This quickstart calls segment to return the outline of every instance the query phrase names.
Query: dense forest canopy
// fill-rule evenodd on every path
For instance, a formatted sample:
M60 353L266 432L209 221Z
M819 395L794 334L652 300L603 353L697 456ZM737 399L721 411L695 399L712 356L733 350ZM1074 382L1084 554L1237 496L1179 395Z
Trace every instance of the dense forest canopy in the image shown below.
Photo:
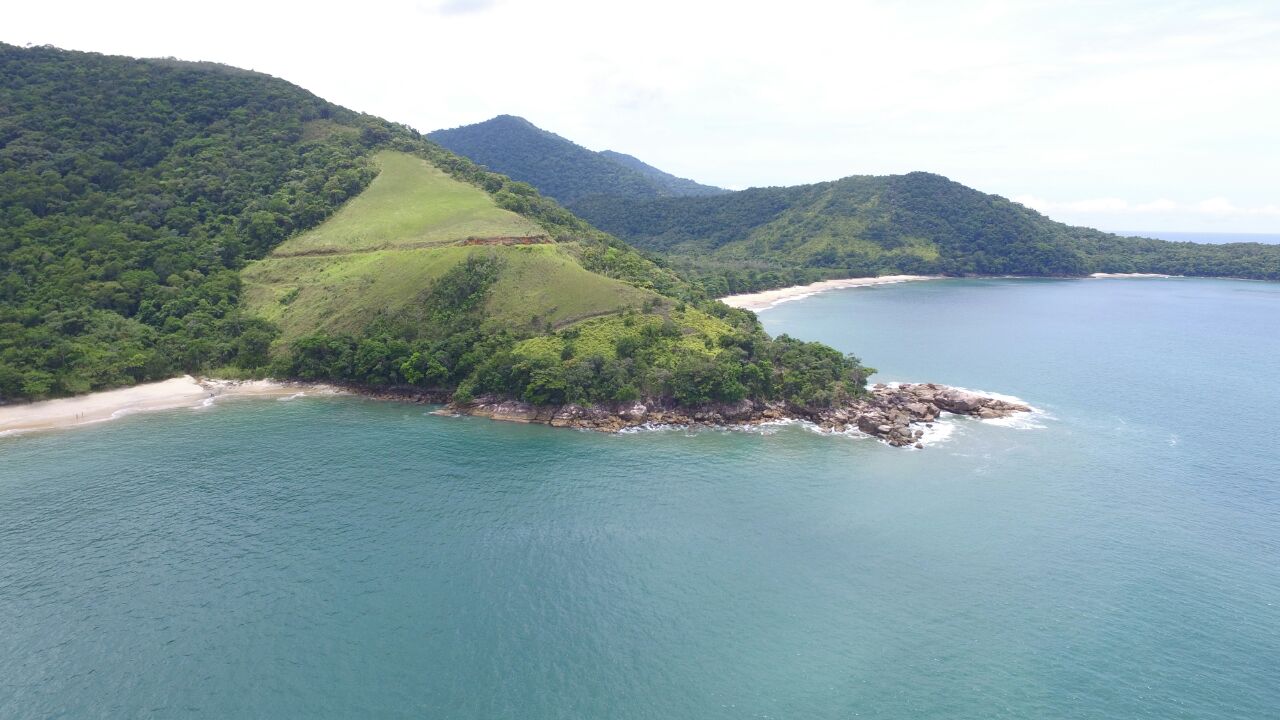
M169 61L145 62L42 48L23 49L0 45L0 252L0 397L35 397L73 393L171 376L176 370L233 363L261 364L272 331L238 312L239 266L261 255L293 231L316 224L367 184L372 176L359 133L307 132L308 123L327 119L355 122L356 116L283 81L220 66Z
M0 402L66 395L195 372L282 376L508 396L541 403L655 398L690 404L752 397L821 406L863 391L867 372L856 359L815 343L766 337L754 316L708 300L704 290L578 218L525 183L492 173L399 125L344 110L280 79L213 64L122 58L54 49L0 47ZM531 220L555 251L535 258L538 247L464 247L475 238L461 236L441 249L413 248L457 263L403 289L405 312L386 313L337 335L321 329L286 341L276 324L244 299L244 272L283 243L326 222L379 175L376 153L405 153L486 194L494 208ZM583 309L588 319L558 326L544 316L510 318L545 277L521 275L522 267L559 267L560 292L579 300L586 289L627 288ZM270 300L277 307L303 297L296 288ZM342 285L320 271L321 292ZM404 278L374 277L368 281L388 288ZM493 314L495 298L508 314Z

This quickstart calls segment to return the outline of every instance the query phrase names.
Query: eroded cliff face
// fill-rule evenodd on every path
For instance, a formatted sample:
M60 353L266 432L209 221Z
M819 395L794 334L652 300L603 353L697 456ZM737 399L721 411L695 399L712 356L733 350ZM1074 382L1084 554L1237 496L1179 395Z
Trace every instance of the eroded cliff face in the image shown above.
M896 447L919 445L925 428L945 413L988 419L994 419L1031 411L1029 406L946 386L931 384L876 385L862 398L838 407L815 409L798 407L782 402L759 402L746 400L733 404L716 404L692 408L652 402L625 403L589 406L572 405L542 406L484 396L471 402L449 404L443 412L487 417L491 419L612 432L644 425L729 426L793 419L812 422L827 430L842 431L854 428Z

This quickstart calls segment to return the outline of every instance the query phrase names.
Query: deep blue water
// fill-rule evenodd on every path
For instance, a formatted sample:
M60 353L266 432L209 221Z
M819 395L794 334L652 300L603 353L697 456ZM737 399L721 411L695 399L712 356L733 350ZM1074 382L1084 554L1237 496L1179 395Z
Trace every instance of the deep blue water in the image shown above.
M760 315L770 329L855 350L890 380L933 380L1018 395L1045 411L1024 429L957 420L949 437L919 452L789 426L765 432L655 432L614 436L428 415L422 407L349 398L229 401L209 409L129 417L89 429L0 439L0 718L94 717L819 718L1268 718L1280 707L1280 448L1273 435L1280 390L1280 283L1174 280L955 280L833 292L778 306Z

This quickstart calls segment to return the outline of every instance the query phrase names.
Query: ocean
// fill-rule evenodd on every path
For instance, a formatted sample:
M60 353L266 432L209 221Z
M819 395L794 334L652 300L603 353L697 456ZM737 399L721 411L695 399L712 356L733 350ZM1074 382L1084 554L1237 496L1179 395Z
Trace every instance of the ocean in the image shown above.
M1016 423L951 420L924 450L895 449L865 438L822 434L796 423L746 431L656 431L611 435L431 415L426 407L348 397L225 400L208 408L131 416L85 429L0 438L0 717L541 718L1267 718L1280 708L1280 450L1274 432L1280 382L1280 283L1196 279L1010 280L920 282L831 292L779 305L760 314L769 331L825 341L879 368L878 380L935 381L1018 396L1040 412Z
M1119 235L1152 238L1177 242L1190 242L1208 244L1247 243L1280 244L1280 234L1270 233L1230 233L1208 232L1162 231L1119 231Z

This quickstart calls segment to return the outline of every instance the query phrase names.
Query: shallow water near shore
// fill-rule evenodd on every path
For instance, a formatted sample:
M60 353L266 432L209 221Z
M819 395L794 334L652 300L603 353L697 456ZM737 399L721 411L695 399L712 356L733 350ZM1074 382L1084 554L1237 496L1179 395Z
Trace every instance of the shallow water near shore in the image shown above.
M1261 718L1280 706L1280 445L1273 438L1280 383L1280 285L1233 280L935 280L833 292L785 303L760 314L768 329L856 351L888 381L932 381L1018 396L1045 411L1036 422L1011 427L962 419L922 452L893 449L871 440L818 434L793 423L754 431L643 432L612 435L430 415L427 407L346 397L238 400L201 409L131 416L90 428L0 439L0 717L502 717Z

